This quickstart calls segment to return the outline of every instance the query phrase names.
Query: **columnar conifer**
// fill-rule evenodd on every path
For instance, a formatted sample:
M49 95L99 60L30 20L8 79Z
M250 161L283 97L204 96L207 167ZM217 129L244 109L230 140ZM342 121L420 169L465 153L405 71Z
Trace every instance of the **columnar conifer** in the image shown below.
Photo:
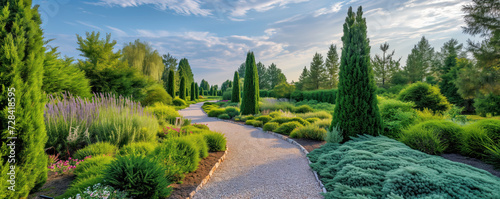
M179 91L179 97L184 100L186 100L186 94L187 96L186 89L186 78L182 76L181 79Z
M196 97L195 96L196 89L195 91L195 83L193 82L192 81L191 86L190 99L191 101L195 101Z
M167 88L167 92L173 97L171 98L175 98L175 74L174 70L171 69L169 73L168 83Z
M240 102L240 98L239 79L239 75L237 71L235 71L234 76L233 82L232 93L231 102L238 103Z
M258 72L255 61L254 52L248 52L247 54L245 71L244 86L243 93L243 97L241 105L241 115L257 114L259 111L258 100L259 102L259 85Z

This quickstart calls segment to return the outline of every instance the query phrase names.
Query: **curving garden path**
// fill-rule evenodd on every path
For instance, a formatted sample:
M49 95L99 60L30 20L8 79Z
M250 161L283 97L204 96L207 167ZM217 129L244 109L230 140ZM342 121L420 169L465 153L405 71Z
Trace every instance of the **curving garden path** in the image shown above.
M192 123L199 123L208 124L211 130L224 133L227 139L227 145L230 150L222 164L216 171L205 186L195 194L194 199L229 198L277 198L281 199L290 198L324 198L320 195L321 189L312 172L308 164L308 160L298 147L256 128L249 126L244 126L208 117L201 109L202 103L193 104L188 108L178 111L181 115L192 120Z

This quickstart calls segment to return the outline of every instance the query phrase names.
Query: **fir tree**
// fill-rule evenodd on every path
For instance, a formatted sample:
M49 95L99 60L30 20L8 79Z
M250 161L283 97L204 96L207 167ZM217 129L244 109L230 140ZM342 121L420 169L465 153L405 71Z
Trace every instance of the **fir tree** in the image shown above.
M31 0L1 0L0 5L1 10L0 17L0 65L0 92L0 122L0 142L1 150L0 169L1 173L0 180L0 198L27 198L30 191L41 187L47 179L47 158L44 149L47 138L44 117L45 97L42 90L44 55L45 51L40 16L38 12L38 6L33 7ZM15 149L7 145L14 143ZM16 154L11 158L11 150ZM8 137L18 137L12 140ZM13 173L14 180L9 173ZM15 122L15 124L7 121Z
M235 71L233 82L232 93L231 102L235 103L239 103L240 101L240 90L239 79L239 75L237 71Z
M195 83L193 82L192 81L191 86L190 99L191 101L195 101L196 97L195 99Z
M247 54L245 70L245 76L243 93L243 97L241 105L241 115L257 114L259 112L259 108L258 104L259 98L258 72L255 61L254 52L248 52Z
M294 85L296 85L296 89L301 90L307 90L305 89L309 88L309 73L306 66L304 66L304 68L299 78L299 81Z
M199 87L197 83L195 83L195 99L199 99L199 94L200 96L199 91Z
M457 68L457 53L455 50L451 50L449 54L446 58L444 62L444 66L442 70L443 75L441 77L442 81L440 82L439 83L439 87L441 92L448 100L451 103L459 106L463 106L465 102L465 101L460 95L458 92L458 89L455 84L455 80L457 79L458 75L458 70L461 68Z
M412 83L419 81L424 81L428 75L430 75L434 62L435 64L435 59L434 48L431 47L428 41L423 36L416 46L414 47L411 52L408 56L404 69Z
M320 89L320 87L324 86L327 78L326 72L327 72L324 66L324 63L322 55L318 53L317 52L314 56L312 61L310 65L309 74L309 81L311 88L311 89L315 90Z
M167 91L172 98L175 98L175 73L173 69L170 69L169 76L168 80Z
M344 141L350 140L350 136L355 136L358 134L363 134L378 135L382 128L382 121L379 112L375 93L376 87L373 77L373 72L370 65L370 51L369 40L367 37L367 32L366 19L362 17L362 7L360 6L355 14L350 6L343 28L344 34L342 38L343 43L339 79L339 87L337 93L336 104L330 129L337 127L341 129Z
M181 79L179 91L179 98L184 99L182 100L186 100L186 93L187 95L186 89L187 91L186 84L186 79L183 75L181 78Z
M339 58L336 45L331 44L325 60L325 67L328 73L328 77L327 88L336 88L338 85L338 78L339 62Z

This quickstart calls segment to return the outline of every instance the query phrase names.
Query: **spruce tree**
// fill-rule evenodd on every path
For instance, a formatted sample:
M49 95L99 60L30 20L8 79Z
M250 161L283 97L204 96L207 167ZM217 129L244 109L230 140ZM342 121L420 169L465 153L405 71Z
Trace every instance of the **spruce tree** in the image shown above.
M254 52L248 52L247 54L245 70L244 86L243 93L243 97L241 105L241 115L257 114L259 111L258 100L259 102L259 87L258 72L255 61Z
M325 67L328 73L328 78L327 88L336 88L338 85L338 78L339 62L339 58L336 45L332 44L331 44L325 60Z
M45 52L42 29L40 27L41 21L37 6L33 7L31 0L0 0L0 6L1 10L0 17L0 68L0 110L0 143L1 149L0 174L0 198L26 198L31 190L39 188L44 184L47 178L47 157L44 150L47 137L44 119L45 96L42 91L43 77L43 68Z
M199 91L199 87L197 83L195 83L195 99L199 99L199 94L200 96Z
M186 94L187 96L186 89L187 91L186 84L186 78L182 76L181 79L179 91L179 97L184 100L186 100Z
M318 53L317 52L314 56L312 61L310 65L309 74L309 81L311 88L311 89L315 90L319 89L324 86L327 81L327 72L324 66L324 63L322 55Z
M191 101L195 101L196 97L195 96L196 89L195 91L195 83L193 82L192 81L191 86L190 99Z
M367 37L367 32L366 19L362 17L362 7L360 6L355 14L350 6L343 28L344 34L342 38L343 43L339 79L339 87L337 93L336 104L330 129L336 127L341 128L344 142L350 139L350 136L355 136L358 134L363 134L378 135L382 128L382 123L377 104L377 99L375 94L376 86L374 81L373 72L370 65L370 51L369 40Z
M168 80L167 91L171 96L173 98L175 98L175 74L174 70L170 69L169 76Z
M240 101L240 92L239 79L239 75L237 71L235 71L233 82L232 93L231 102L235 103L239 103Z
M309 87L309 71L308 71L306 66L304 66L304 68L299 78L299 81L295 84L296 88L296 89L301 90L307 90Z

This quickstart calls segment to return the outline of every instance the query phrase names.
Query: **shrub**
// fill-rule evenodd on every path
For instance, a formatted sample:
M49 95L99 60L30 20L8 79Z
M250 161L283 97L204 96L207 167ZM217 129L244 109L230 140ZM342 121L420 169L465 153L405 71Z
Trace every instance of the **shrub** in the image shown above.
M319 111L317 112L313 112L301 114L297 114L297 117L300 117L304 119L312 118L327 119L332 119L332 114L325 111Z
M270 122L266 123L263 127L263 130L266 131L273 131L278 128L280 124L276 122Z
M159 163L145 156L130 155L126 156L121 156L111 163L106 170L104 178L106 181L105 183L112 186L126 190L129 194L135 198L162 198L167 197L172 193L172 188L167 186L171 183L164 177L165 173L163 168Z
M246 115L248 116L243 116L241 119L241 121L246 122L248 120L253 120L255 117L252 115Z
M132 143L125 146L120 149L118 154L123 156L130 155L144 155L146 156L152 153L155 149L157 145L157 142L134 142L136 143Z
M275 128L274 132L286 135L289 135L294 129L298 127L302 127L303 125L300 123L296 121L291 121L293 122L287 122L281 125L276 129Z
M199 134L193 134L185 137L181 137L181 139L188 139L188 140L193 142L198 150L199 152L199 157L203 159L204 158L208 157L209 148L204 136L203 136Z
M176 111L174 107L165 105L161 103L156 103L152 106L146 107L146 111L151 113L156 116L157 119L161 121L166 121L172 124L174 123L176 118L179 117L181 117L179 113Z
M203 124L196 124L196 123L191 126L193 126L200 129L205 130L209 130L209 127L207 125Z
M258 77L259 79L257 68L255 62L255 58L253 52L248 52L246 60L245 73L243 91L243 96L241 102L241 111L242 115L255 114L259 113L259 82Z
M314 122L321 120L318 118L307 118L306 121L312 124L312 123L316 123Z
M411 127L405 133L405 137L412 136L418 136L413 134L419 134L420 132L424 133L423 129L426 129L435 134L434 138L435 137L439 139L444 152L454 153L459 151L458 145L460 136L462 132L462 130L460 126L450 121L442 120L430 120L432 121L427 121L416 125ZM425 137L427 135L421 135Z
M193 171L198 167L199 159L199 152L195 146L194 147L195 143L191 142L186 143L186 140L181 140L182 142L180 144L176 138L167 139L157 147L153 153L152 157L157 160L163 165L165 166L165 172L166 178L174 182L180 181L184 178L184 174Z
M232 87L231 89L230 87L231 90L226 90L228 91L223 92L222 97L223 100L231 100L232 94Z
M98 183L88 187L85 191L79 193L71 197L72 198L106 198L119 199L123 199L127 198L127 192L123 191L118 190L120 189L115 189L111 186L107 185L104 186L100 183Z
M295 129L290 133L290 137L295 138L304 138L309 139L322 141L326 139L325 138L327 131L323 128L318 127L320 126L312 125L306 125L308 126L299 127Z
M260 121L264 124L267 123L273 119L272 117L267 115L262 115L264 116L260 116L254 119Z
M74 173L78 178L79 179L83 179L88 178L92 176L98 176L103 174L108 164L110 164L115 158L111 156L107 155L96 155L98 156L93 156L84 160L77 165L74 171Z
M176 97L173 101L173 105L176 106L186 106L188 105L185 100L184 100L180 98Z
M475 99L474 104L475 109L477 114L484 117L489 114L491 114L491 116L496 116L500 115L500 95L488 94L489 95L484 95L486 96L481 95Z
M67 189L63 195L57 197L55 198L59 198L59 199L72 197L87 190L87 188L88 188L96 184L103 182L103 176L101 175L92 175L86 178L78 178L72 181L70 188Z
M157 84L156 83L155 85L148 88L146 92L146 96L141 102L142 105L144 106L148 106L156 103L171 104L172 104L172 98L161 85Z
M321 111L325 111L331 113L333 113L335 105L327 102L319 102L315 100L305 100L303 101L297 102L296 101L295 106L307 105L314 109L314 110Z
M179 91L179 98L183 100L186 100L187 94L187 87L186 83L187 84L185 76L181 76Z
M383 136L374 137L370 136L361 136L341 145L328 143L313 151L307 155L312 163L310 165L313 170L317 171L327 191L324 198L498 198L500 194L497 190L500 185L500 180L486 171L467 165L447 160L443 158L426 154L409 148L401 143Z
M252 124L256 121L254 120L246 120L245 123L247 125L254 125Z
M232 118L236 116L239 115L239 111L240 111L238 108L234 107L227 107L225 110L225 112L230 116L228 117Z
M117 152L117 147L114 145L107 142L99 142L87 146L84 148L79 150L74 154L74 158L81 160L88 156L107 155L113 155Z
M279 111L273 111L275 112L271 112L269 115L270 117L275 118L281 116L282 113Z
M325 141L329 143L338 143L342 142L343 139L341 129L335 126L330 129L332 130L328 130L326 133Z
M447 100L440 92L439 88L435 86L429 85L431 84L420 82L412 84L407 87L400 92L398 96L398 100L409 102L415 102L415 108L423 111L425 107L435 112L444 112L448 110L451 106Z
M469 125L471 129L472 128L477 128L485 130L485 131L490 138L496 143L500 143L500 120L494 119L484 119L486 120L481 120L476 122Z
M219 115L226 114L226 110L223 108L215 108L217 109L213 109L208 112L208 116L211 117L218 117Z
M494 144L493 140L488 136L487 132L484 129L478 128L470 125L465 127L461 136L460 141L460 152L465 155L468 156L482 159L487 157L487 148L484 146L493 146Z
M286 117L277 117L268 122L275 122L281 124L285 123L290 121L290 118Z
M321 128L329 128L331 125L331 119L324 119L317 121L312 124L319 126Z
M383 134L389 137L393 138L397 138L399 134L402 130L415 123L417 118L417 112L413 108L414 104L410 102L403 102L398 100L390 99L379 98L379 108L381 116L384 122L384 130Z
M204 137L207 144L210 152L223 151L227 150L226 149L226 139L223 134L214 132L209 132L211 133L203 133L202 136Z
M253 125L255 127L262 127L263 126L263 122L261 121L253 120L252 124L250 125Z
M231 117L227 114L225 113L220 115L217 117L220 119L231 119Z
M314 110L314 109L307 105L300 105L302 106L297 107L296 106L293 110L294 113L304 113L313 112Z
M426 108L425 107L422 111L418 110L417 111L417 116L418 114L417 121L418 119L417 123L418 123L431 120L442 120L446 118L440 113L434 113L430 110Z
M294 118L289 118L288 122L289 120L289 122L296 121L303 125L310 125L308 124L310 123L305 120L299 117L292 117Z
M443 153L447 147L447 146L441 143L441 139L440 135L435 133L432 129L426 129L428 128L420 129L412 128L411 130L403 131L399 139L402 142L412 148L432 155L438 155Z
M235 73L233 79L233 86L231 92L231 102L235 103L239 103L240 101L241 95L240 91L239 76L238 71L235 71Z
M335 104L336 102L336 97L337 89L332 89L328 90L324 90L304 91L299 91L297 90L293 92L292 91L291 98L297 101L311 100L315 100L319 102L326 102L331 104Z
M285 111L292 111L295 107L292 103L288 102L276 102L273 100L269 101L265 100L260 107L260 110L263 111L267 110L272 111L280 111L278 110Z

